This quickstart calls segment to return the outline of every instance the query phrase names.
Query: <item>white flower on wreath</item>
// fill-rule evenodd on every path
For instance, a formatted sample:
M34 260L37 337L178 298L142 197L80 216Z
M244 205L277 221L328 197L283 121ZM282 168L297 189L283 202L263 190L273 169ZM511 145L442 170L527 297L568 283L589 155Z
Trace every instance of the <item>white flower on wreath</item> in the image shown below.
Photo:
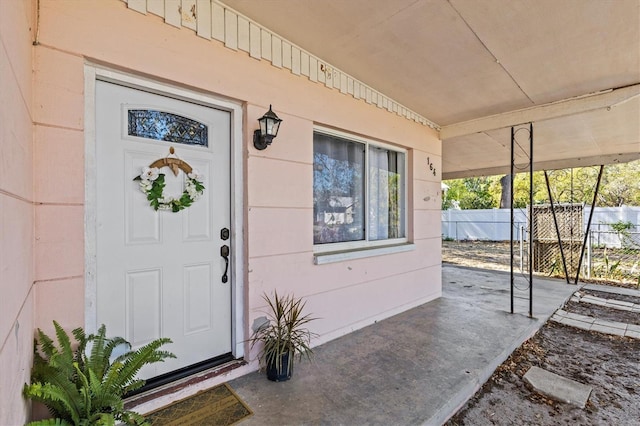
M197 192L193 186L189 186L191 187L187 187L187 192L191 198L195 200L195 199L197 196Z
M144 179L143 179L139 181L140 190L144 193L146 193L151 190L153 185L152 181Z
M144 167L142 172L140 176L143 181L145 180L152 181L153 181L157 179L159 175L159 169L155 167L152 168L148 167Z
M203 179L203 175L201 175L197 169L192 169L192 173L188 173L188 177L190 180L193 179L200 181L204 180Z

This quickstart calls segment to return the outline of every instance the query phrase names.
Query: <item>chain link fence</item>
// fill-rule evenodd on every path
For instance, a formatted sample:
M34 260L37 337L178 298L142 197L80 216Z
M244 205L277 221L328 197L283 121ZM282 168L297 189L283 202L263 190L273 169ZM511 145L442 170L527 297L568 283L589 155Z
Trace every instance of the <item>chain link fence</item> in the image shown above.
M591 229L587 243L584 276L588 278L600 279L630 283L640 288L640 226L625 222L618 222L610 224L598 224Z
M529 240L528 229L528 222L519 221L514 224L514 266L523 272L529 269L529 242L533 243L533 268L536 272L550 276L565 277L562 255L564 253L566 266L571 282L575 279L579 262L581 270L580 277L584 279L609 281L640 287L640 225L623 220L608 223L604 222L592 223L581 264L580 258L588 214L579 204L554 205L558 227L562 242L562 254L558 242L555 222L549 205L534 206L534 223L533 238ZM478 257L482 262L493 259L497 262L495 269L508 270L510 265L509 256L495 254L499 251L509 250L510 222L502 220L494 221L488 220L487 213L477 215L485 220L469 220L473 217L468 210L463 220L442 221L443 239L450 241L485 241L487 254L482 255L469 253L470 257ZM504 219L498 212L492 212L496 219ZM457 250L463 250L465 245L459 245ZM474 244L473 249L477 250L478 245Z

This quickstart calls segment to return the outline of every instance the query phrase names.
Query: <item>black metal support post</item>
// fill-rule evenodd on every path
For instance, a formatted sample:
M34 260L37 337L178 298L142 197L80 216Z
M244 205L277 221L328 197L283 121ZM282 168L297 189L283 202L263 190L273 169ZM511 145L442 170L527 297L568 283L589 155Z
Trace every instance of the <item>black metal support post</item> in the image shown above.
M510 293L511 297L510 312L514 314L514 267L513 263L514 255L514 245L513 241L514 237L514 191L513 187L514 179L514 142L515 136L513 127L511 127L511 152L510 175L511 184L510 187L510 259Z
M534 170L533 163L533 142L534 138L533 131L533 126L530 122L530 132L529 136L530 140L529 153L529 164L530 184L529 215L530 219L529 242L529 316L532 317L533 305L533 251L532 236L534 235L533 230L533 212L534 190L534 181L533 176Z
M534 193L533 180L533 124L529 122L529 166L530 180L529 203L529 224L528 233L529 247L528 251L529 281L529 316L532 317L533 299L533 246L532 242L533 234L533 197ZM511 215L510 222L511 227L510 234L510 253L511 257L510 262L511 298L511 313L514 313L514 291L515 285L513 260L514 256L514 247L513 243L514 231L514 189L513 185L515 170L515 156L514 152L515 144L515 136L517 131L511 126L511 166L510 211ZM517 130L526 130L525 128Z
M593 198L590 212L589 217L581 251L575 279L575 284L577 284L579 279L581 266L585 249L589 235L592 218L601 181L601 178L603 173L604 165L601 165L600 168Z

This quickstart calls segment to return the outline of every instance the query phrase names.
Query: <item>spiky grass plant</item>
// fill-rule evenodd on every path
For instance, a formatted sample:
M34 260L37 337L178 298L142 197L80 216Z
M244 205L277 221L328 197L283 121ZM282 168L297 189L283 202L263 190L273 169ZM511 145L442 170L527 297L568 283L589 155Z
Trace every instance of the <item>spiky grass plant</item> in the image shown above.
M269 308L267 315L269 323L255 331L250 340L252 349L256 343L260 342L264 344L259 354L260 363L262 367L274 366L279 376L284 370L283 358L285 359L284 355L289 354L287 364L289 375L293 370L294 358L298 354L298 360L302 359L303 355L310 359L313 352L310 347L310 339L317 335L308 330L307 324L315 319L308 314L304 315L303 311L306 304L303 300L292 295L280 296L275 290L272 298L264 293L263 297Z
M25 384L23 394L26 398L43 403L47 407L54 418L30 423L30 425L114 425L117 421L129 425L141 425L146 424L142 416L124 408L123 398L126 393L139 389L146 382L135 377L143 366L175 357L171 352L158 350L163 345L172 342L167 338L157 339L134 351L129 350L111 361L113 350L122 345L130 349L130 344L121 337L107 338L105 325L101 326L96 334L86 335L82 328L76 328L71 332L76 341L73 345L70 337L58 323L54 321L57 343L38 328L38 338L34 345L34 363L31 374L31 385Z

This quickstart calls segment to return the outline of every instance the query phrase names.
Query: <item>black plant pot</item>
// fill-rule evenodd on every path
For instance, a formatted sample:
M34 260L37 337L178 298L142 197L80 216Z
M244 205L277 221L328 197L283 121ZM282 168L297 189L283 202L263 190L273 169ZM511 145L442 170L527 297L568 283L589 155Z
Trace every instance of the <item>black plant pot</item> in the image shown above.
M280 382L290 380L292 373L292 369L289 368L289 359L290 353L286 352L281 357L281 370L278 370L278 366L275 360L268 363L266 371L267 371L267 378L272 381Z

